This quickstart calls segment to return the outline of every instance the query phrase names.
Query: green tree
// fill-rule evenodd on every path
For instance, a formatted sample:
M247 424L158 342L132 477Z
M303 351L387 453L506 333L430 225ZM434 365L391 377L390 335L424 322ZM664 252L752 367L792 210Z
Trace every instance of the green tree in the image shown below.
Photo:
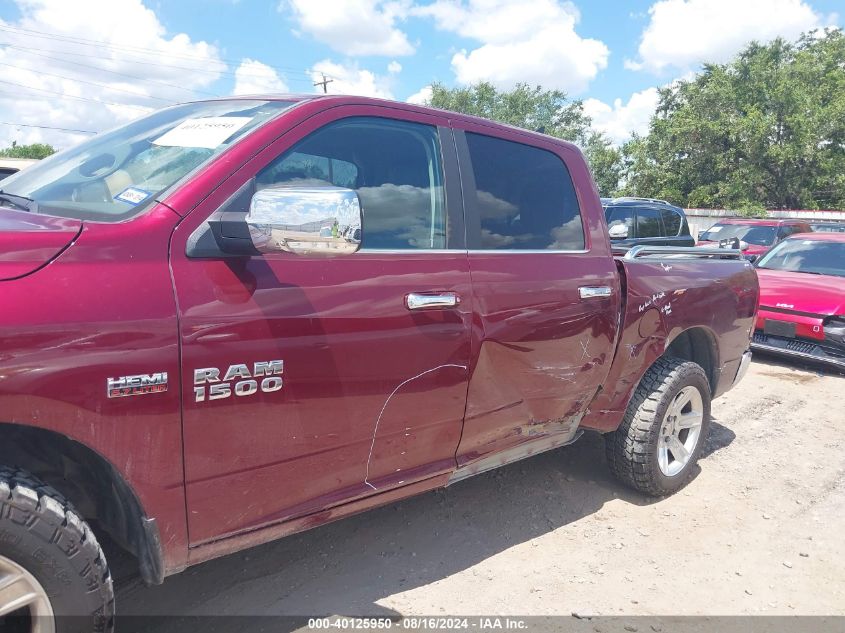
M530 130L540 132L579 144L590 164L602 195L612 195L617 191L622 165L621 152L606 138L591 129L591 119L585 114L581 100L570 101L564 92L557 90L545 90L539 86L532 87L526 84L519 84L511 91L499 91L489 82L481 82L468 87L448 88L439 83L434 83L428 105L456 112L478 116Z
M55 148L48 144L39 143L26 145L18 145L14 141L11 146L4 149L0 150L0 157L7 158L42 159L56 152Z
M601 195L610 197L618 194L620 181L623 171L623 156L621 150L613 145L609 139L600 133L591 132L582 148L590 165L593 176Z
M845 35L840 31L807 34L792 44L779 38L768 44L751 43L728 64L709 64L691 81L678 81L660 91L660 100L647 137L635 137L622 148L624 190L626 194L665 198L688 207L718 207L753 210L763 208L845 208Z

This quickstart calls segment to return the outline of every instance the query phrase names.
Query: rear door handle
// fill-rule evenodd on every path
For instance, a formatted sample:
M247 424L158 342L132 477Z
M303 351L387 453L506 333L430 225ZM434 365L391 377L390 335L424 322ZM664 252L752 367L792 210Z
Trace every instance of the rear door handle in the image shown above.
M446 292L435 294L411 293L407 295L405 299L406 307L410 310L419 310L435 308L446 308L455 307L460 303L460 299L456 292Z
M607 286L596 286L594 287L579 287L579 295L581 299L600 298L612 296L612 289Z

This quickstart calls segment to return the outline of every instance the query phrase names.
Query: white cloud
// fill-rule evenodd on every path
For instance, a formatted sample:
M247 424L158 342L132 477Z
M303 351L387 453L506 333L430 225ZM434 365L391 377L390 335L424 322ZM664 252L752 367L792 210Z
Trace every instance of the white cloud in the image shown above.
M408 97L406 100L409 103L421 105L425 104L431 99L432 95L432 90L431 86L425 86L417 92Z
M387 69L390 74L396 74L400 73L402 69L402 65L397 61L393 60L388 64Z
M655 111L659 98L658 89L653 87L634 93L624 105L621 99L615 99L612 106L593 98L585 99L584 104L584 113L591 117L593 122L593 128L607 135L614 144L620 145L629 139L633 132L642 135L647 133L650 120Z
M154 13L139 0L15 0L21 16L17 21L0 21L4 29L3 42L0 46L0 80L17 85L0 84L0 120L16 123L100 131L140 116L150 110L172 103L197 98L196 92L212 84L226 67L220 60L216 48L208 43L192 41L186 34L169 35ZM62 148L87 137L53 130L0 125L0 145L46 142Z
M639 61L625 60L625 67L634 70L643 69L659 72L668 67L687 69L704 62L726 62L753 39L764 43L779 36L792 40L805 31L836 22L836 15L824 16L814 11L808 3L802 0L660 0L649 8L649 22L642 34L639 46Z
M609 50L602 41L580 37L575 30L581 15L572 3L555 0L437 0L432 4L412 9L411 14L433 17L438 28L478 41L482 45L469 51L463 49L452 57L452 67L459 83L470 84L480 81L489 81L502 88L510 88L520 82L581 93L607 64Z
M398 56L414 54L414 49L406 35L396 24L406 16L411 0L325 0L318 2L311 0L283 0L279 7L283 11L289 6L300 30L344 55L355 56L380 55L387 56Z
M288 92L288 87L283 78L271 67L261 62L247 58L245 58L235 71L235 86L232 94L237 95L281 93Z
M338 94L349 94L392 99L393 97L390 85L393 78L377 75L371 71L359 68L356 63L345 65L333 62L329 59L315 63L309 71L314 82L321 81L323 73L333 80L327 84L327 93ZM321 92L323 87L318 87L316 91Z

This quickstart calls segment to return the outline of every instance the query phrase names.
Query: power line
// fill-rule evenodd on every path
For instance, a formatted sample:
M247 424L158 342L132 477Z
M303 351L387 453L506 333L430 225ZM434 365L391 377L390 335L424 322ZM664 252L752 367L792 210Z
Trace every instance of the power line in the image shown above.
M33 48L25 47L9 44L4 44L0 43L0 46L17 50L33 55L71 65L82 67L146 82L187 91L196 94L203 94L217 97L221 95L210 92L160 81L131 74L104 68L98 66L76 62L42 53ZM99 56L90 55L86 57L101 59Z
M163 63L159 60L155 60L155 65L162 67L177 70L183 70L191 72L236 77L263 79L267 76L252 73L236 72L225 70L214 70L205 68L189 67ZM301 77L289 77L284 68L267 66L272 69L281 71L285 76L285 80L290 82L311 83L311 74L303 71L292 71L305 76ZM56 52L62 55L92 59L103 60L103 55L62 50ZM149 65L152 60L144 59L131 59L124 57L113 61L128 63ZM17 44L0 43L1 46L27 51L39 51L42 50ZM3 27L0 26L0 33ZM108 48L108 44L103 46Z
M242 60L220 58L219 62L196 56L169 53L165 51L141 47L116 45L101 41L40 31L5 25L0 25L0 30L11 33L44 38L84 46L93 46L144 55L153 55L159 58L163 55L173 58L206 63L240 64ZM269 66L275 70L279 70L285 73L295 73L310 77L309 73L291 67ZM193 68L189 70L199 70Z
M100 41L40 31L5 25L0 25L0 30L13 33L24 34L37 37L76 44L86 46L95 46L117 50L160 56L166 53L165 51L141 47L115 45ZM210 59L194 56L190 56L173 53L169 53L169 57L180 58L188 60L202 61L208 63Z
M82 79L69 77L39 70L33 70L11 64L0 62L0 66L4 66L21 70L33 72L39 75L43 75L94 86L124 93L138 97L157 100L172 103L172 101L167 99L124 89Z
M2 121L0 121L0 125L5 125L15 127L24 127L44 129L63 131L74 133L97 134L97 132L86 130L50 126L19 123L13 123Z
M26 89L60 96L60 97L98 103L106 105L111 105L121 107L127 107L136 109L147 110L148 108L144 106L104 101L96 99L66 94L66 93L28 86L14 82L12 82L5 80L0 80L0 83L6 84Z

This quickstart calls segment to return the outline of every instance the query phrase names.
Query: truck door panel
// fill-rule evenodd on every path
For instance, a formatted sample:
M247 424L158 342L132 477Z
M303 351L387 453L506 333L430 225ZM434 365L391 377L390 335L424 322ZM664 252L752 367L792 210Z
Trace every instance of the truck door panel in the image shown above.
M619 278L606 236L598 198L587 197L587 210L571 181L590 183L582 158L565 162L562 148L553 144L540 149L490 135L485 127L466 124L466 135L456 130L465 197L470 269L472 278L474 311L473 352L464 430L457 457L460 465L544 436L574 434L583 413L609 371L617 335L620 295ZM582 291L594 296L582 298Z
M179 304L182 342L185 453L190 543L194 544L313 512L374 492L453 470L465 405L470 347L471 292L458 190L446 185L444 165L456 166L449 128L442 144L437 126L448 122L420 114L413 122L392 120L388 109L348 106L314 116L254 158L194 211L173 239L173 271ZM235 193L242 187L332 184L357 190L364 215L363 249L351 256L323 259L283 253L234 259L212 258L191 259L184 254L188 238L215 211L246 212ZM281 360L283 386L278 391L195 401L194 370L217 367L222 377L229 366ZM408 294L454 292L462 301L453 308L410 311L405 304Z

